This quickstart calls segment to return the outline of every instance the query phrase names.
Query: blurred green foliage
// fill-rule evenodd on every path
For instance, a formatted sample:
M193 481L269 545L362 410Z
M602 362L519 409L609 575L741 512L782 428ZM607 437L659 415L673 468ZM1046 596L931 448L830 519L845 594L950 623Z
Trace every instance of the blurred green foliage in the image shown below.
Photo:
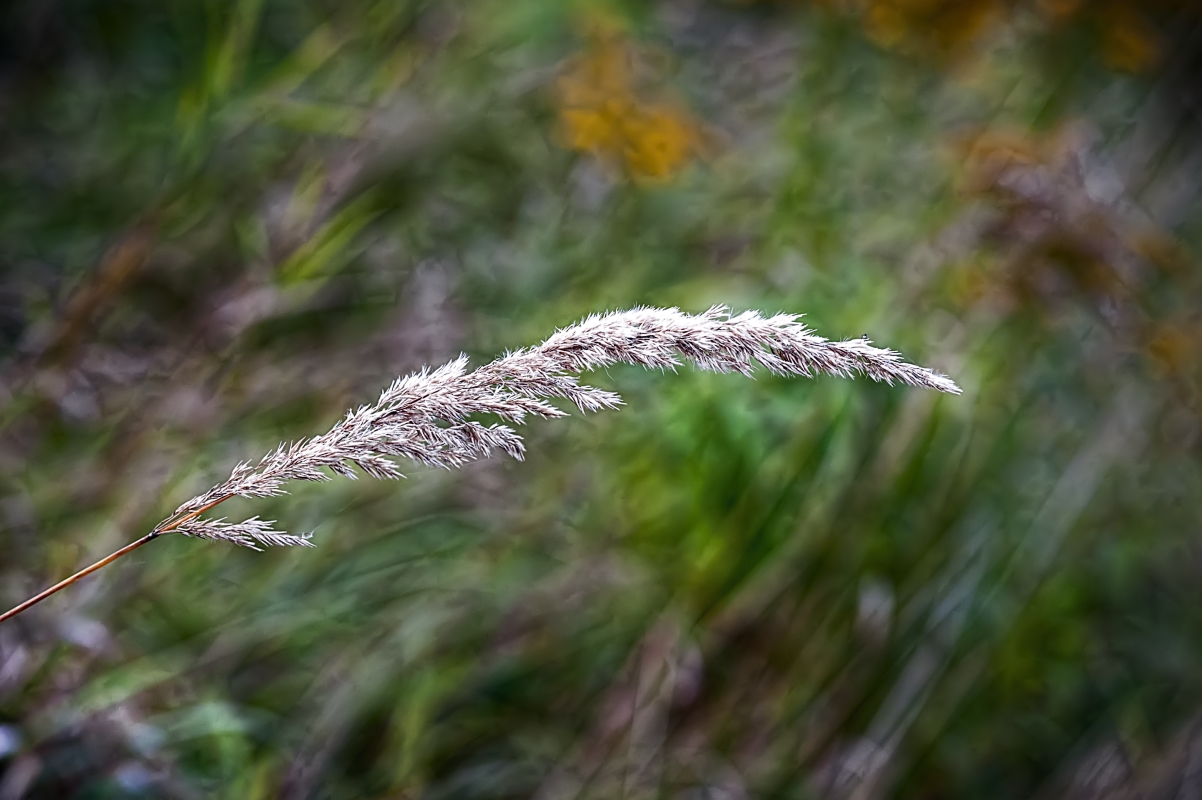
M10 605L144 532L179 502L278 442L318 432L399 374L467 352L478 363L594 311L640 304L802 311L824 336L872 338L952 375L967 390L959 399L862 383L612 370L592 378L626 397L623 411L529 426L527 462L488 461L451 474L414 468L402 484L340 481L229 509L315 532L316 550L256 554L171 536L0 627L0 798L35 797L1179 797L1195 796L1202 697L1198 279L1197 12L1190 4L983 3L952 37L940 2L564 4L550 0L169 2L54 0L0 11L0 596Z

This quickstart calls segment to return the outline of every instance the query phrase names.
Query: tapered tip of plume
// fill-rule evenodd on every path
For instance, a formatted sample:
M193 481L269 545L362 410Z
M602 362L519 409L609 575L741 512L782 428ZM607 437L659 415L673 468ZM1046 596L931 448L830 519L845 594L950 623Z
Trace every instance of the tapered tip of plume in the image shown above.
M897 351L873 346L872 341L865 336L858 339L827 343L834 349L841 350L848 358L857 362L857 371L877 381L892 385L896 381L916 388L923 388L960 396L962 390L950 377L937 371L907 363Z

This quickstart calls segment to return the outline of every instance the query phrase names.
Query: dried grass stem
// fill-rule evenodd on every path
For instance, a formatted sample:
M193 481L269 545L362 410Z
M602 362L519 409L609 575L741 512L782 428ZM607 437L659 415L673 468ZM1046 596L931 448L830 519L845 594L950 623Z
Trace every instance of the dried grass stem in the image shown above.
M350 411L326 433L278 447L255 464L240 462L226 480L185 502L148 534L0 616L0 623L159 536L171 532L258 549L267 546L312 546L308 535L295 535L273 529L274 522L253 517L236 523L202 516L230 497L267 497L285 494L284 486L293 481L329 481L335 475L356 479L356 468L373 478L392 479L403 477L393 458L404 458L428 466L454 468L500 451L520 461L526 451L521 437L511 425L522 424L528 417L555 418L569 415L551 400L566 400L585 413L621 406L619 394L580 383L578 373L619 363L673 370L685 359L706 370L752 375L757 364L777 375L812 377L821 373L849 378L861 375L878 382L897 383L954 394L961 390L947 376L905 362L896 351L875 347L865 338L834 342L812 333L792 313L766 317L753 310L732 316L726 307L716 307L695 316L674 309L642 308L589 316L578 324L560 330L539 345L513 351L471 372L464 355L442 366L398 378L371 404ZM478 415L494 416L503 422L488 425L468 418Z

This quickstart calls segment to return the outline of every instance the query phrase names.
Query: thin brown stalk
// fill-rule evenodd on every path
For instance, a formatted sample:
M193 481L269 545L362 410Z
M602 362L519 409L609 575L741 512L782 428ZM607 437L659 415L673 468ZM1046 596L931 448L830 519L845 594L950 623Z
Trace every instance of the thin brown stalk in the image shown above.
M158 537L162 533L153 531L125 546L21 603L8 611L0 615L0 623L14 617L81 579Z
M183 516L176 520L162 524L141 538L128 544L114 552L32 597L0 615L0 623L6 621L92 573L159 537L174 530L187 521L195 518L208 509L229 498L223 497L211 503L204 508Z

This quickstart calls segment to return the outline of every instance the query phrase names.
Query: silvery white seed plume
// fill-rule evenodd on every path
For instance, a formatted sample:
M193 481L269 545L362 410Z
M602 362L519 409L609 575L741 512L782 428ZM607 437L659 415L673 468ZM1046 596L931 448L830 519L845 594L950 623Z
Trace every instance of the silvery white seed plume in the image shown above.
M429 466L456 468L498 450L520 461L525 453L522 438L506 424L486 425L467 418L484 413L518 425L530 416L554 419L568 414L549 400L563 398L585 412L616 408L622 401L617 394L580 383L575 373L618 363L673 370L684 358L707 370L751 375L756 363L775 374L811 377L820 373L849 378L859 375L890 384L895 382L959 395L960 390L947 376L907 363L893 350L873 347L866 338L834 343L814 334L789 313L766 317L753 310L733 316L726 307L715 307L697 316L674 309L642 308L589 316L578 324L560 330L539 345L513 351L471 372L464 355L442 366L401 377L384 390L374 404L351 411L325 434L280 446L252 466L248 461L235 467L227 480L184 503L152 533L175 532L259 549L259 545L310 545L308 539L273 530L272 523L254 518L235 523L201 518L201 514L231 497L266 497L284 494L288 481L331 481L331 473L355 479L354 465L372 478L403 478L392 458L405 458Z

